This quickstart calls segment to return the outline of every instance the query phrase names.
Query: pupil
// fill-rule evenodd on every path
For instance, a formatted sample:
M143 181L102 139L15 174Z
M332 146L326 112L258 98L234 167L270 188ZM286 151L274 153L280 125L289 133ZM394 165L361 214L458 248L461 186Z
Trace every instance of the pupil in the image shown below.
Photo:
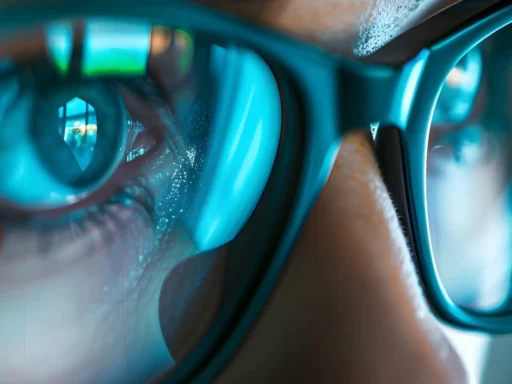
M47 91L39 92L33 113L34 141L44 166L58 181L71 187L84 188L96 188L108 179L119 163L126 138L127 118L119 95L115 87L106 81L80 81L59 87L52 87Z
M97 126L96 115L94 107L79 97L75 97L66 103L58 109L59 117L58 134L65 142L75 159L77 165L82 173L90 166L95 155L95 148L97 140Z

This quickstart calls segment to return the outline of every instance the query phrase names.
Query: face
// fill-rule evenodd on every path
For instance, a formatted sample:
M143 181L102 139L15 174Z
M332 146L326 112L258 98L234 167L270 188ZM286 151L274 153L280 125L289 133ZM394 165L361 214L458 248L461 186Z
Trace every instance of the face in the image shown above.
M121 204L109 190L97 198L91 197L58 212L62 222L39 211L15 220L5 220L0 245L0 382L140 382L171 371L194 346L216 313L222 293L225 268L225 248L202 252L184 225L178 222L169 228L153 230L179 208L178 191L188 186L187 171L192 158L175 154L187 152L179 139L155 148L159 125L169 111L164 108L147 111L136 92L126 84L116 85L132 121L122 148L123 156L140 162L128 183L130 197L136 204ZM428 311L415 274L408 248L375 160L371 136L365 131L345 137L328 183L320 195L271 299L236 357L219 378L217 382L414 382L423 377L425 382L463 382L467 379L459 360ZM295 36L346 56L359 57L373 53L408 25L456 1L415 1L401 2L333 0L278 0L268 3L206 0L205 4ZM149 64L156 77L176 61L184 62L191 44L186 35L173 35L179 43L162 53L170 34L155 34ZM92 120L101 113L101 104L95 108L95 94L108 92L92 84L70 91L65 89L52 102L73 118L72 109L79 109ZM89 160L86 146L72 128L66 141L73 150L63 177ZM174 96L175 114L189 107L192 94L207 80L196 79ZM9 48L23 55L45 49L37 34ZM188 75L186 64L160 80L169 86ZM9 113L21 119L24 100L21 96ZM488 179L499 164L492 163L480 174ZM432 187L442 192L443 174ZM76 128L95 131L79 121ZM38 191L25 193L28 202ZM175 184L167 183L170 174Z

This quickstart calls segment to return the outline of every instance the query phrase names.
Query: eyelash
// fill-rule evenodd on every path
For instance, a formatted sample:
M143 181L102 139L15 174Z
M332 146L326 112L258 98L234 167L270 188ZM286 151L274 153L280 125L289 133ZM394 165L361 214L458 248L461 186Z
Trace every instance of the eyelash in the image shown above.
M179 159L188 136L179 124L191 103L197 94L197 77L193 68L197 62L194 37L185 30L154 26L150 30L150 49L144 65L144 51L135 51L127 56L128 64L134 58L136 67L113 63L110 56L104 59L91 53L95 43L105 32L97 21L72 20L31 31L17 43L12 39L2 44L2 54L8 56L17 65L14 70L22 73L28 81L37 82L42 89L77 81L78 98L85 103L86 122L92 107L93 124L98 124L94 110L110 112L107 105L103 110L89 87L80 88L81 81L108 80L118 92L127 120L127 143L117 146L120 141L103 141L96 153L100 156L109 148L124 149L111 154L111 160L85 154L85 159L74 152L96 148L96 141L75 137L75 132L69 124L75 115L75 111L60 116L58 122L71 130L64 136L71 155L80 165L63 166L58 162L66 156L44 154L51 145L60 146L60 142L42 140L37 150L42 151L43 155L31 154L31 161L37 161L41 165L53 167L47 177L59 179L55 183L51 181L39 191L27 192L18 200L16 190L17 186L7 189L3 201L0 195L0 210L4 216L17 217L56 217L107 201L113 196L124 191L126 183L152 168L158 155L174 164ZM59 95L46 105L39 107L41 111L65 101L68 96L73 97L75 88L64 85L64 91L58 88ZM171 35L171 42L166 49L153 51L153 41ZM139 126L143 127L145 137L140 144L139 136L130 133L130 129ZM72 42L62 48L62 39L72 37ZM104 114L104 121L126 121L113 119L105 120L108 116ZM184 126L189 131L188 120L183 120ZM37 132L44 134L49 131L37 128ZM81 113L77 119L83 122ZM181 45L176 39L181 36ZM102 168L106 170L101 177ZM54 119L51 112L49 118ZM44 126L44 122L36 125Z
M114 172L112 176L97 189L77 201L66 206L54 208L28 209L0 199L0 208L4 217L12 217L24 219L35 214L41 217L57 217L95 205L101 204L124 190L126 183L136 178L144 167L156 157L162 149L169 131L169 127L164 126L154 108L158 105L163 106L168 106L163 93L159 89L155 82L148 77L141 77L135 80L129 79L115 79L119 93L125 104L130 102L140 110L138 112L128 111L132 124L142 126L154 145L144 152L142 156L138 156L127 161L126 157L133 148L135 136L125 149L125 157ZM10 71L2 76L12 76L19 75L16 71ZM171 143L175 139L170 137Z

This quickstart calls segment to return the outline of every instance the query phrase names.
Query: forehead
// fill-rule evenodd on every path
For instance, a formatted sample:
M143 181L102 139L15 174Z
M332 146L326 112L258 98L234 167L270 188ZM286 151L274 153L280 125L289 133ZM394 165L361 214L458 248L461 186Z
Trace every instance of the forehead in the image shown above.
M348 56L367 56L384 45L404 30L436 12L459 2L473 0L188 0L244 18L256 23L303 39L333 52ZM77 2L85 0L0 0L0 8L18 4L72 2Z
M351 56L355 54L359 56L364 56L372 53L390 40L413 22L418 22L432 14L462 0L197 0L202 4L222 10L250 20L265 26L277 29L300 37L335 52Z

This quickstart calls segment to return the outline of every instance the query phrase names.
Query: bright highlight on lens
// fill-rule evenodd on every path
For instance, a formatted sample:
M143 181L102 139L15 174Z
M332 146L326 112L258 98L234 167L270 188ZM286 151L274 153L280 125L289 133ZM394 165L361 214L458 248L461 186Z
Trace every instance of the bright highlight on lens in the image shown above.
M73 28L71 23L62 22L49 25L46 30L46 38L47 48L49 55L58 69L60 73L64 75L68 73L70 63L73 49Z
M454 67L450 72L448 76L447 75L446 83L451 87L459 87L463 84L465 83L465 72L461 69L457 67Z

